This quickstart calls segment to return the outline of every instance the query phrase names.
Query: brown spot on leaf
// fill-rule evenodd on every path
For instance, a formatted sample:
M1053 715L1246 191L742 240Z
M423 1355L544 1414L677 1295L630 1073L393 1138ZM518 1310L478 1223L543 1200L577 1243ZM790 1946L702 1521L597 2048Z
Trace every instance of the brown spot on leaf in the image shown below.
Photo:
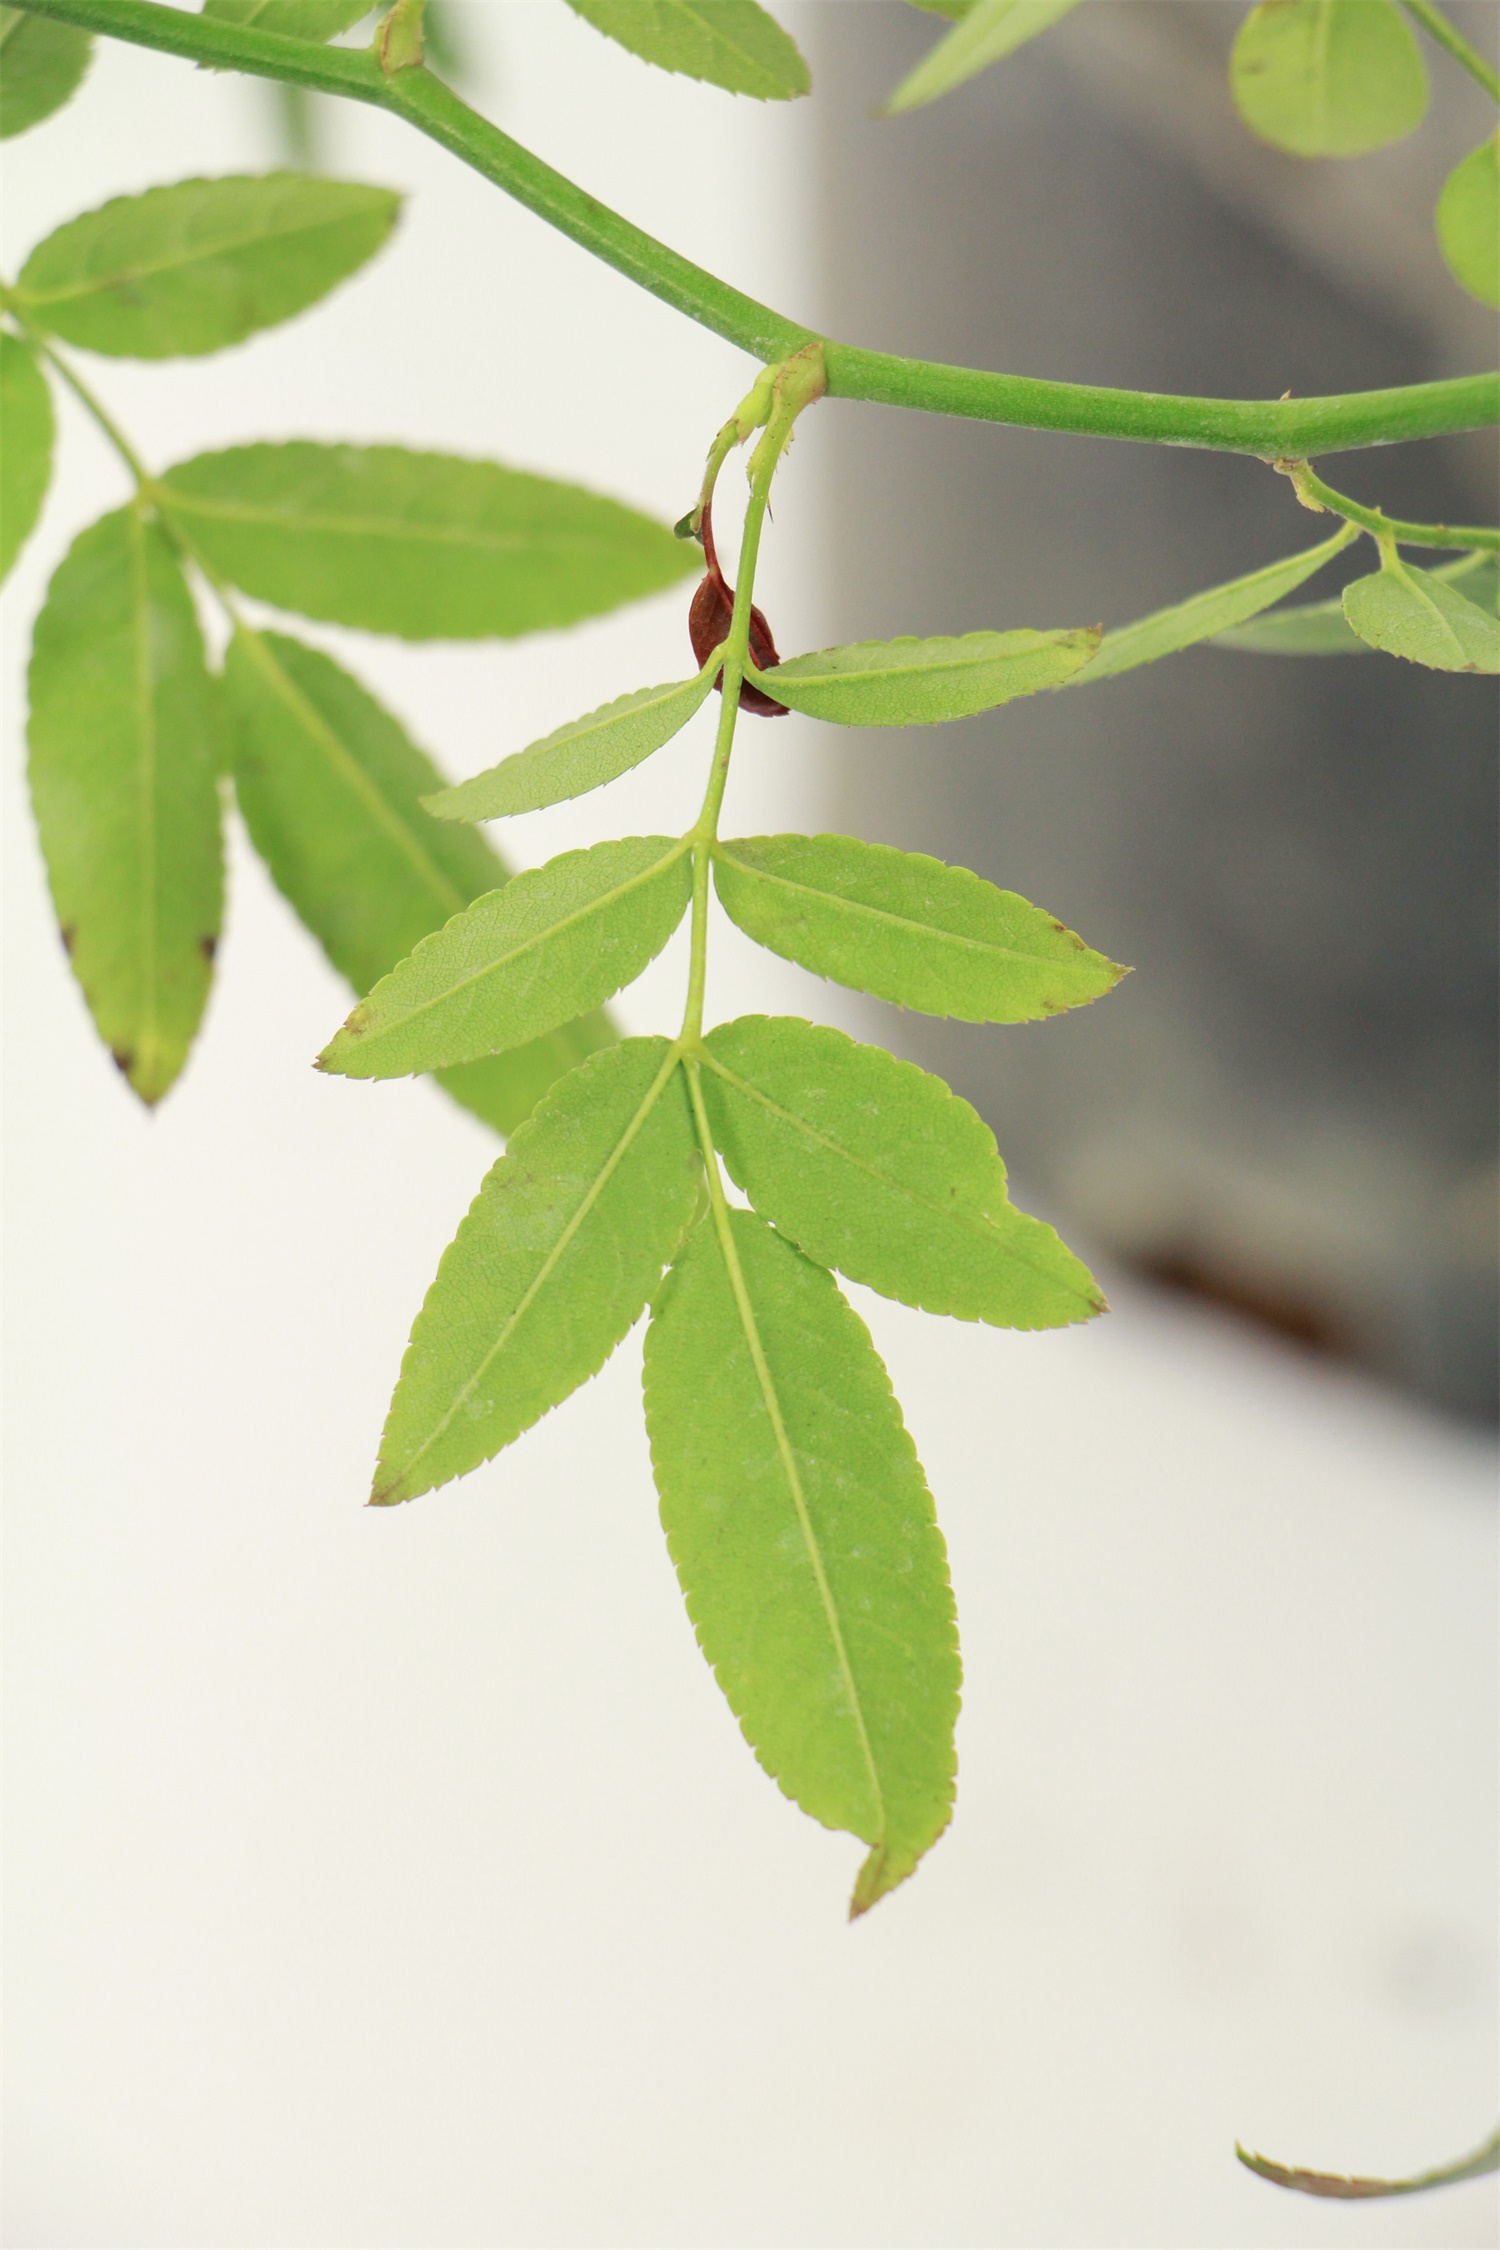
M77 931L75 924L61 926L60 937L66 954L71 958L76 941Z
M136 1058L133 1050L123 1047L116 1047L110 1050L116 1066L128 1079L135 1066Z
M216 936L210 933L203 936L199 942L199 949L204 959L211 964L215 961L218 942Z

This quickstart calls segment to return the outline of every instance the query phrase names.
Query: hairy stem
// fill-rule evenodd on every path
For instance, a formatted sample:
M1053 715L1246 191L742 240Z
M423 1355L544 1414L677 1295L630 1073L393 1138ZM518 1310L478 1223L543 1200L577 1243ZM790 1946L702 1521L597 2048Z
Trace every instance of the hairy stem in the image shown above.
M424 67L384 75L374 51L326 47L144 0L22 0L31 12L216 67L235 69L372 104L404 119L593 254L668 304L763 361L780 360L816 338L813 331L736 290L662 244L538 159L474 111ZM1329 398L1259 402L1182 397L1046 381L910 359L829 341L825 347L828 394L1027 427L1276 457L1308 455L1449 433L1500 422L1500 376L1488 374Z
M1366 506L1334 491L1303 461L1285 461L1274 465L1291 479L1301 503L1315 512L1332 512L1374 536L1378 541L1423 547L1500 551L1500 531L1484 527L1410 523L1388 518L1381 510Z
M1407 14L1431 36L1484 90L1495 102L1500 103L1500 77L1458 32L1432 0L1401 0Z

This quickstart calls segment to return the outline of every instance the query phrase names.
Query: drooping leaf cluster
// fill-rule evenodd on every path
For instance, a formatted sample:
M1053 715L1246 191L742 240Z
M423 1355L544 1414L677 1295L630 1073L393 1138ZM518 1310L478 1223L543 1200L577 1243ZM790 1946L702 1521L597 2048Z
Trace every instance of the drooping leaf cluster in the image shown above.
M210 991L222 911L225 786L275 882L358 997L320 1067L359 1079L427 1074L509 1138L442 1261L415 1324L382 1437L372 1499L411 1500L489 1461L596 1372L645 1313L645 1415L667 1540L699 1642L760 1761L799 1806L868 1846L851 1907L859 1914L910 1873L951 1816L960 1671L954 1605L931 1496L873 1342L835 1277L932 1313L1028 1331L1086 1322L1105 1308L1095 1280L1049 1226L1015 1206L990 1128L939 1079L819 1024L757 1015L703 1029L702 974L712 900L752 940L817 975L900 1006L976 1024L1034 1023L1105 996L1124 972L1050 914L972 871L846 836L718 836L715 784L686 834L603 839L514 878L474 825L583 797L652 757L724 689L714 767L721 789L739 709L846 726L917 727L968 719L1028 695L1087 686L1202 642L1282 654L1376 649L1443 670L1500 670L1499 567L1479 550L1430 571L1406 560L1402 528L1355 504L1332 538L1135 622L859 643L781 657L751 594L754 542L742 553L740 602L712 552L711 482L728 449L764 427L764 490L792 420L824 387L820 345L761 376L714 451L702 498L678 533L604 497L494 463L381 445L241 444L148 473L116 432L135 494L80 535L54 576L34 637L30 739L32 794L62 936L102 1038L142 1100L156 1102L182 1069ZM75 383L61 349L150 360L220 351L313 306L382 247L399 209L385 189L290 172L184 182L116 200L57 229L5 292L0 349L0 557L7 569L43 506L54 442L50 370ZM683 579L695 536L710 568L693 602L689 676L624 694L455 786L328 653L248 615L244 603L411 640L497 638L568 626ZM1379 0L1275 0L1252 15L1236 65L1256 127L1339 154L1415 122L1411 74ZM763 100L807 91L801 55L757 0L570 0L577 14L649 63ZM930 101L1057 21L1074 0L918 0L955 26L890 106ZM0 9L0 124L15 133L66 101L89 59L84 35ZM679 1035L617 1041L602 1008L655 958L690 912L692 971ZM205 13L305 42L339 37L370 11L353 0L203 0ZM1495 161L1487 143L1445 189L1444 248L1470 287ZM1381 562L1333 603L1278 607L1365 529ZM376 35L383 68L419 67L422 8L405 0ZM194 591L219 603L229 630L221 666L210 663Z
M610 499L493 463L403 450L294 441L201 455L139 480L132 502L80 536L54 578L36 630L31 676L30 776L39 830L64 941L102 1037L136 1092L153 1104L181 1071L209 994L222 911L221 769L227 767L248 829L277 883L338 968L361 993L460 909L506 882L506 866L477 833L434 824L419 803L442 779L388 711L326 654L249 621L235 592L311 617L414 639L508 637L598 614L675 582L686 562L667 529ZM281 174L189 181L116 200L59 228L30 254L5 302L15 324L0 338L0 392L5 418L0 544L7 569L36 519L49 481L54 419L45 369L61 343L109 356L154 359L211 354L307 309L367 261L389 237L400 203L388 190L319 177ZM501 1131L520 1121L549 1082L613 1034L592 1009L501 1060L479 1051L443 1083ZM219 593L234 624L221 676L210 671L188 582L194 574Z

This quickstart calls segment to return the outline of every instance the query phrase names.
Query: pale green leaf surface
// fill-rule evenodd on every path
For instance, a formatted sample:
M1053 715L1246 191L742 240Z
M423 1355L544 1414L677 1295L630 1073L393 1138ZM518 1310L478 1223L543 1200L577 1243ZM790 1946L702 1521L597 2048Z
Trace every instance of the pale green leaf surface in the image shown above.
M1088 684L1155 661L1243 622L1293 591L1358 536L1352 526L1343 525L1331 538L1312 548L1193 597L1105 635L1093 660L1067 684Z
M1432 668L1455 672L1500 673L1500 618L1487 614L1451 585L1396 556L1383 569L1346 585L1342 598L1345 617L1358 636L1383 652Z
M870 1845L850 1910L859 1914L913 1870L951 1818L960 1668L946 1555L921 1467L869 1334L829 1276L747 1211L723 1215L731 1253L712 1216L698 1223L658 1294L645 1345L645 1409L664 1529L699 1643L760 1762L792 1800L828 1827L850 1831Z
M19 277L16 296L32 322L76 345L104 354L150 359L209 354L301 312L361 266L384 243L395 221L401 199L386 189L291 172L188 181L112 201L65 224L34 248Z
M1427 107L1428 85L1420 48L1394 0L1261 0L1241 25L1231 57L1231 89L1240 114L1254 132L1273 145L1303 157L1349 157L1388 145L1408 135L1420 121Z
M808 68L793 40L755 0L568 0L578 15L639 57L666 70L764 100L787 99L805 94L811 89Z
M1437 235L1443 256L1460 285L1478 300L1492 307L1500 304L1500 135L1499 131L1466 156L1450 175L1440 195L1436 212Z
M887 114L895 114L925 105L956 88L1053 25L1078 4L1078 0L973 0L953 29L908 76L885 104ZM947 7L933 12L950 13Z
M1292 606L1256 617L1245 624L1215 635L1215 645L1270 655L1369 655L1371 647L1354 632L1345 619L1341 595L1322 602ZM1474 553L1429 574L1445 583L1459 585L1466 599L1490 612L1500 607L1500 558Z
M49 388L32 350L24 340L7 331L0 333L0 582L7 574L38 518L50 479L55 429L55 420Z
M922 639L910 637L838 647L795 657L763 673L750 665L747 676L788 707L825 721L852 726L901 726L941 722L971 716L1021 696L1059 685L1089 661L1101 641L1098 629L1019 630Z
M132 507L108 515L79 535L54 577L35 629L30 676L29 783L62 936L100 1034L137 1094L149 1105L161 1097L181 1070L206 1003L222 912L223 880L216 721L197 617L181 570L163 534Z
M573 623L666 587L702 565L666 528L608 498L489 462L383 446L362 448L293 441L204 454L166 473L166 501L214 568L245 591L300 614L412 639L510 637Z
M643 761L679 732L707 698L717 666L713 661L694 679L643 689L620 698L567 725L470 780L425 797L426 811L444 821L477 822L541 809L602 787Z
M441 1265L415 1324L384 1432L372 1497L379 1504L410 1499L486 1461L599 1369L639 1316L690 1223L697 1202L700 1162L681 1067L665 1068L670 1048L664 1039L635 1039L598 1054L553 1087L488 1174Z
M970 872L929 857L844 837L787 835L733 840L715 847L714 870L717 893L731 919L759 943L819 974L909 1008L968 1021L1013 1022L1033 1019L1096 999L1125 974L1048 914Z
M931 1312L1025 1330L1082 1322L1105 1308L1097 1284L1050 1227L1019 1211L1007 1199L1005 1169L990 1129L973 1109L935 1076L835 1030L795 1019L752 1016L718 1027L705 1040L704 1098L716 1143L731 1175L759 1213L812 1258L893 1298Z
M473 830L437 827L418 802L441 776L388 711L328 656L283 635L243 631L232 639L224 662L237 796L248 829L277 886L360 997L430 934L478 897L503 886L510 870ZM504 1133L513 1130L549 1085L614 1036L606 1018L596 1014L550 1032L536 1042L439 1074L450 1094Z
M0 7L0 139L11 138L50 116L68 101L88 69L92 48L91 35L78 28L42 18L11 7Z
M668 940L686 908L691 893L691 861L681 841L661 837L620 839L562 855L481 898L422 943L357 1006L319 1060L321 1068L352 1077L390 1077L429 1071L527 1043L598 1006L637 976Z
M909 4L926 13L938 15L952 22L962 20L974 6L976 0L909 0Z
M373 0L203 0L202 12L205 16L317 43L327 42L371 12Z

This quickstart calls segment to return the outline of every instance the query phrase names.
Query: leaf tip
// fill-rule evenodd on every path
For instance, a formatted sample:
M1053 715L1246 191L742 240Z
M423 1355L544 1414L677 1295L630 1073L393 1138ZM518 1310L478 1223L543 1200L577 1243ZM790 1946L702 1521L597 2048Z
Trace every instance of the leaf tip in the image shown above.
M858 1873L848 1910L850 1924L860 1919L878 1902L914 1872L917 1861L907 1855L893 1863L888 1844L882 1841L872 1846Z

